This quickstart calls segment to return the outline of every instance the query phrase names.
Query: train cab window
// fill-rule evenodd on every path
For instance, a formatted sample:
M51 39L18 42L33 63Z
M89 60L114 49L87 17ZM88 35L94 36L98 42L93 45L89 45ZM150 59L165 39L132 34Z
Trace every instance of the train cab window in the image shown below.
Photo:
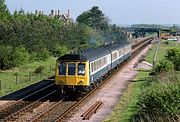
M68 66L68 75L75 75L76 65L75 63L69 63Z
M78 63L78 75L83 75L84 77L85 73L85 64L83 63Z
M66 75L66 63L60 63L59 66L59 75Z

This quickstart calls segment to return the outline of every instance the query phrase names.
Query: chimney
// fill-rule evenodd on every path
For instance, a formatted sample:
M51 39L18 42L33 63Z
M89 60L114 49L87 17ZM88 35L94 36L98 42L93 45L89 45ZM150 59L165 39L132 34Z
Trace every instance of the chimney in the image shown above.
M56 10L55 12L55 16L59 15L58 14Z
M41 15L41 11L39 11L38 15Z
M41 11L41 14L44 15L44 11Z
M38 13L38 10L35 10L35 15L39 14Z
M70 17L70 10L68 8L68 17Z
M60 16L60 10L58 10L58 16Z
M54 16L54 10L51 10L51 15Z

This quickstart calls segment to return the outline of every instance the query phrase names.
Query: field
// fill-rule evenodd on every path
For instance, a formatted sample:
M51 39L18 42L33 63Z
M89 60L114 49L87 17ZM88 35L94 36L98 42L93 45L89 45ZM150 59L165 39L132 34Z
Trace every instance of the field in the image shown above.
M146 82L146 78L150 77L149 75L150 71L139 70L138 74L134 80L129 85L127 89L124 93L120 100L117 104L112 113L105 121L106 122L127 122L132 121L132 116L137 113L136 112L135 108L138 101L141 97L141 94L145 88L147 88L149 84ZM164 40L162 40L157 54L157 61L159 61L163 59L166 51L164 50L174 47L180 47L180 44L175 42L169 42L169 44ZM157 45L155 44L149 51L146 57L146 60L150 63L152 63L154 55Z
M43 79L45 79L50 76L54 75L55 71L55 65L56 59L52 57L45 61L37 62L26 64L20 67L9 70L4 70L6 71L0 70L0 96L4 95L17 90L34 83Z

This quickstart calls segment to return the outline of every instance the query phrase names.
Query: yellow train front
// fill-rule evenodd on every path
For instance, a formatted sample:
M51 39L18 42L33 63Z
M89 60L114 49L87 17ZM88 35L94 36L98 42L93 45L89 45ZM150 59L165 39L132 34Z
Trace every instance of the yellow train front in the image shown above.
M66 54L58 59L56 64L56 68L55 83L59 88L61 92L61 94L68 94L68 95L73 93L74 92L83 91L86 86L89 86L89 63L85 56L77 54Z

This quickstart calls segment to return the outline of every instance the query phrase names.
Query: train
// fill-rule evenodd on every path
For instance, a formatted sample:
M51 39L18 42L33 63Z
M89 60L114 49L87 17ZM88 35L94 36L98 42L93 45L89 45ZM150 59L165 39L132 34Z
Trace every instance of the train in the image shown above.
M119 65L126 60L131 57L132 52L132 48L130 43L125 43L123 44L116 42L113 43L104 45L98 48L85 51L80 53L76 53L66 54L58 58L56 62L55 85L56 84L60 90L61 95L62 94L70 94L73 92L85 92L91 89L99 84L105 76L106 76L115 68Z

